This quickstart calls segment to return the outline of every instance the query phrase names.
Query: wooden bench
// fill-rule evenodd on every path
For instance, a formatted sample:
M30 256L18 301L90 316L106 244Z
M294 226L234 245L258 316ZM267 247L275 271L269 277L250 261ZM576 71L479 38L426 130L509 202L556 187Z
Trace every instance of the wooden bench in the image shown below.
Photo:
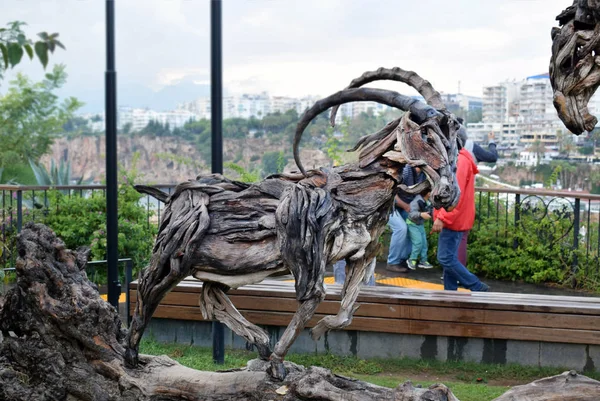
M596 298L536 295L531 294L450 292L377 286L363 288L357 302L362 306L356 311L352 323L346 330L386 333L493 339L537 341L543 342L600 345L600 301ZM245 286L228 293L233 303L248 320L259 325L287 326L297 307L293 283L269 280L259 284ZM198 303L202 282L190 278L183 281L163 299L153 316L157 318L198 321L203 320ZM341 286L328 284L327 296L307 326L312 328L323 316L336 314L339 308ZM137 281L130 284L131 314L135 308Z

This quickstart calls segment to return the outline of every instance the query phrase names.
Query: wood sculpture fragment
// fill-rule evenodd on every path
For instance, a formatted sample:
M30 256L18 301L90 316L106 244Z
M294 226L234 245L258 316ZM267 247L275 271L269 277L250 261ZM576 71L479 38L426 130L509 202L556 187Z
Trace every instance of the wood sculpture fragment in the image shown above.
M553 28L551 33L552 41L552 54L549 72L554 94L554 104L559 116L569 130L575 134L592 131L598 120L589 112L588 105L590 99L600 84L600 0L575 0L572 5L559 14L556 18L561 26Z
M382 69L364 74L345 89L319 101L301 116L294 139L294 156L300 172L270 176L262 182L251 185L228 180L218 175L201 176L195 180L180 184L170 196L148 187L137 187L140 191L152 194L166 203L150 265L143 271L138 288L138 300L127 340L126 359L131 366L137 366L137 348L143 332L160 301L168 291L189 274L204 282L199 305L205 318L219 320L256 347L261 358L271 362L271 376L282 380L286 376L283 360L291 345L325 296L324 279L325 267L345 258L349 271L343 289L343 298L338 315L324 317L311 332L316 340L328 330L345 328L351 321L360 287L368 264L378 252L378 239L384 229L391 210L403 167L407 164L423 167L429 180L418 187L402 189L416 194L425 184L432 187L432 202L435 207L453 208L459 197L459 190L454 176L459 145L457 141L458 121L445 107L439 95L430 84L415 73L396 68ZM360 149L359 163L305 172L299 157L298 148L303 131L314 118L331 107L354 101L375 101L406 111L402 117L389 123L380 131L362 138L354 149ZM280 340L272 350L267 332L245 319L236 309L226 295L227 289L261 281L268 276L289 273L294 275L298 310ZM395 80L409 84L421 93L428 104L389 90L359 87L375 80Z

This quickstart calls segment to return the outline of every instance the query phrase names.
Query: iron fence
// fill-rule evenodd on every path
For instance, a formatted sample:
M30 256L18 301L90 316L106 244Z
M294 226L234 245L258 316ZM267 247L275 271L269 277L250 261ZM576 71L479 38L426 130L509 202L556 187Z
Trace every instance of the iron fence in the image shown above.
M497 242L508 241L503 245L516 249L519 245L519 238L537 239L540 244L560 246L569 257L573 271L584 268L588 271L592 269L597 272L600 267L600 195L585 194L577 192L516 189L494 189L477 187L476 192L476 220L472 231L476 234L483 229L496 228ZM521 235L513 235L516 231Z
M27 222L43 222L50 213L60 213L61 203L65 198L70 199L74 197L87 198L106 197L106 185L38 186L0 185L0 268L14 266L16 251L16 236ZM160 219L163 205L149 195L144 195L138 203L146 209L146 225L157 224ZM155 186L170 194L175 185L171 184L160 184Z
M600 195L594 195L572 192L518 189L494 189L477 187L476 192L477 217L473 230L475 234L483 228L495 227L497 231L497 241L506 240L505 246L515 248L519 246L518 240L510 233L513 229L524 233L531 231L531 236L538 236L540 241L550 241L559 242L566 250L575 251L572 260L573 269L586 268L600 269ZM90 198L97 196L105 196L106 187L102 185L64 186L34 186L0 185L1 196L0 203L0 244L3 248L2 257L5 267L13 261L15 241L9 241L9 235L19 232L27 221L42 222L49 213L60 212L60 198L52 194L60 193L64 196ZM146 225L157 224L161 217L162 204L149 196L143 196L139 203L146 208ZM531 223L543 220L549 222L543 232L532 229ZM175 184L155 185L170 194ZM577 258L585 254L586 265L582 266ZM589 260L594 261L594 266L590 266Z

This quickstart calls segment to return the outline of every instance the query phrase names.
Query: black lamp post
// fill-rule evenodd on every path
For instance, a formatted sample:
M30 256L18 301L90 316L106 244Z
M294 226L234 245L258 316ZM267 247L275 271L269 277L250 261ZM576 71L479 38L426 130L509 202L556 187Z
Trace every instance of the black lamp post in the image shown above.
M211 148L211 164L213 173L223 173L222 104L222 4L221 0L211 0ZM213 321L212 327L213 331L213 359L215 363L220 364L224 363L224 328L223 324L217 321Z
M118 214L117 201L118 197L117 166L117 113L115 57L115 21L114 0L106 0L106 61L105 84L106 158L106 193L107 205L106 222L107 248L108 290L108 302L118 309L121 290L118 273Z

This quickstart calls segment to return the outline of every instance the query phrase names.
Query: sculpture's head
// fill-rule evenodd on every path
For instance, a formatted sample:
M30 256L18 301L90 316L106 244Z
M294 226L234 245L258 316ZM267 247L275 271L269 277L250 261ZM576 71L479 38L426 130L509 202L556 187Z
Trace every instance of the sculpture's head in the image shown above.
M552 32L552 56L550 64L550 78L554 92L554 104L559 116L569 130L578 135L586 131L591 131L595 126L598 120L588 112L588 102L600 84L600 3L596 0L574 0L574 4L557 16L561 28L553 27Z
M351 151L361 148L359 159L359 167L366 168L371 164L384 162L391 165L397 164L395 171L401 171L401 167L407 164L422 168L429 180L412 188L401 185L402 190L415 194L421 192L424 186L429 185L432 189L430 200L435 208L451 209L458 203L460 192L455 176L458 151L462 144L456 137L460 126L454 115L448 112L438 92L434 90L429 82L424 80L412 71L405 71L399 68L387 69L381 68L376 71L366 73L351 82L347 88L319 101L305 112L298 124L294 140L294 158L301 172L306 174L299 157L299 144L303 132L313 118L333 106L331 121L333 126L338 107L342 104L357 101L372 101L384 104L406 112L402 117L391 122L379 132L363 137ZM407 83L419 91L427 103L388 90L360 87L365 84L377 80L393 80Z

